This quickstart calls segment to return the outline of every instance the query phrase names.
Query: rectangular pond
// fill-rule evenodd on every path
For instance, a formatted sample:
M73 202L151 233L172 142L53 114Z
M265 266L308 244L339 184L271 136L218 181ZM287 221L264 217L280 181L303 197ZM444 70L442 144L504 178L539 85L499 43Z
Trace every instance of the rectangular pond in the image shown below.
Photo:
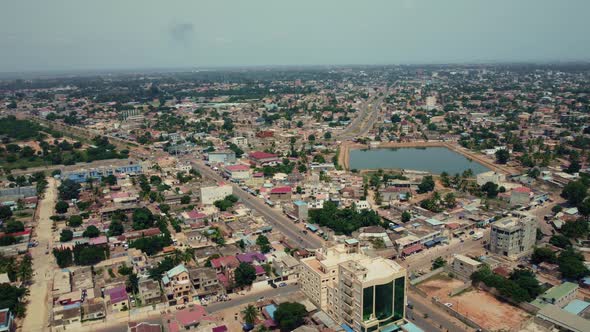
M471 169L475 175L477 174L489 171L487 167L445 147L428 147L424 148L396 148L362 149L350 150L349 168L358 170L371 169L399 169L425 171L430 173L439 174L445 171L451 175Z

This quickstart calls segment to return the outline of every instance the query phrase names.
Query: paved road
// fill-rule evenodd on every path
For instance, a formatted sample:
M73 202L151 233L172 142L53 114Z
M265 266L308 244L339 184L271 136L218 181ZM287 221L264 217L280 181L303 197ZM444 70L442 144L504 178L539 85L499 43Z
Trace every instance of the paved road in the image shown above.
M46 190L45 196L40 202L38 212L38 222L34 231L36 239L39 243L37 247L33 247L29 251L33 259L33 269L34 273L32 286L30 288L30 295L28 299L27 314L23 320L22 331L29 331L33 332L42 331L47 331L49 322L49 298L50 284L52 281L52 261L51 256L45 254L47 248L52 248L52 226L53 222L49 219L53 214L53 210L57 199L57 181L52 178L48 178L48 186Z
M368 131L372 128L375 121L379 112L378 108L381 104L384 98L384 96L376 98L370 98L359 107L359 113L355 119L351 122L349 126L345 128L342 132L337 135L337 139L344 140L354 138L360 136L366 135Z
M262 297L263 298L273 298L288 295L296 292L300 290L299 285L288 285L284 287L280 287L259 292L239 297L234 299L230 301L222 302L211 304L206 307L208 313L212 314L213 313L227 309L233 307L240 306L246 304L255 302Z
M315 249L322 247L322 241L314 235L309 234L307 235L302 234L298 228L294 225L292 221L281 212L275 210L268 206L259 199L254 197L242 189L237 184L232 184L233 188L233 194L237 196L245 205L252 209L257 211L269 221L273 226L277 230L296 243L300 243L302 247ZM218 181L226 181L221 176L199 161L193 161L193 166L197 168L202 175L209 177Z
M436 307L426 299L422 298L420 295L409 292L408 295L408 301L413 305L413 309L407 309L407 318L426 331L473 331L474 329L468 327L464 324L456 319L450 316ZM425 319L425 314L427 315Z

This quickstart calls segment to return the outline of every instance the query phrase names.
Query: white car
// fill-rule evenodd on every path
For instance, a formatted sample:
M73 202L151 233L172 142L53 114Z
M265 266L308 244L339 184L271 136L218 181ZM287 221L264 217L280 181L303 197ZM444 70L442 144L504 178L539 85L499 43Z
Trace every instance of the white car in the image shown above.
M450 308L454 305L451 303L444 303L444 305Z

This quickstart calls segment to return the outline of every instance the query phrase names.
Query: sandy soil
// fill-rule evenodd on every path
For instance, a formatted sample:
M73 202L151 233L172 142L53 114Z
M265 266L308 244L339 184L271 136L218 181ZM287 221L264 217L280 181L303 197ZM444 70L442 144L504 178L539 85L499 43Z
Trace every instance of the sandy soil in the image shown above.
M52 178L48 178L48 186L44 198L40 202L38 209L38 223L35 230L36 239L39 243L39 246L29 249L33 259L33 269L34 273L32 286L30 288L30 294L28 301L27 314L22 323L22 331L32 332L48 330L49 316L49 296L50 286L53 276L53 260L51 254L45 254L48 248L52 249L52 222L49 218L52 216L57 197L57 181Z
M476 322L484 328L494 331L502 329L512 331L516 331L520 330L521 326L529 317L523 310L498 300L492 295L486 292L478 290L474 290L465 292L453 297L448 295L451 290L463 285L462 281L445 277L429 279L417 286L424 291L430 296L437 296L442 303L452 303L452 309L466 316Z

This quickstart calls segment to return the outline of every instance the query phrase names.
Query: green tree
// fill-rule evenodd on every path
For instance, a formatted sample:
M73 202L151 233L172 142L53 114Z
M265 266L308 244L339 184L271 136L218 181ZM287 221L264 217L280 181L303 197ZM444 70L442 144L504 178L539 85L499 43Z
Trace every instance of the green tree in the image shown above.
M418 186L418 192L420 193L424 193L429 192L433 190L435 186L435 183L432 176L427 176L423 177L421 182Z
M113 186L117 184L117 178L113 175L112 174L102 178L102 182L106 184L107 185Z
M496 161L500 164L505 164L509 161L510 155L509 151L506 149L501 149L495 152Z
M132 217L133 222L132 227L135 230L141 230L150 228L154 226L155 219L153 215L150 210L144 207L145 208L139 208L134 210Z
M73 233L72 231L68 229L64 229L60 234L60 242L67 242L72 240L73 238Z
M549 243L550 243L555 246L562 248L566 248L571 246L571 243L569 239L565 236L561 234L555 234L550 238Z
M242 317L245 323L249 325L254 326L259 314L258 310L254 305L250 304L244 308L241 313L242 313Z
M559 266L559 270L564 278L577 280L589 274L588 270L584 264L584 256L570 248L561 252L559 256L557 261Z
M24 231L24 225L21 221L13 220L9 220L4 226L4 228L5 232L9 234L14 233L20 232Z
M554 251L549 248L545 247L536 247L533 252L531 259L532 264L539 264L543 262L554 263L556 263L557 259L557 257Z
M79 197L79 192L81 188L80 184L66 178L58 188L59 192L59 197L60 199L66 201L64 200L78 199Z
M108 232L108 236L116 236L120 235L124 233L124 228L123 224L119 221L115 220L113 220L109 226Z
M563 189L561 195L563 198L567 199L569 203L573 205L577 205L583 201L587 195L588 189L588 184L582 179L574 181L570 181Z
M251 264L245 263L240 263L238 267L235 269L234 273L235 285L238 287L243 287L252 285L252 284L256 278L256 274L255 269Z
M77 227L81 226L83 222L83 218L79 215L72 215L68 220L67 224L71 227Z
M572 238L581 238L585 237L588 233L588 221L583 218L579 218L574 221L567 222L562 226L561 230L563 234L567 237Z
M181 198L181 204L189 204L191 200L191 197L188 195L183 195Z
M87 229L83 232L83 236L86 237L90 238L94 238L99 236L101 232L100 231L96 226L92 225L91 225L86 228Z
M61 214L66 213L69 207L68 203L64 202L66 201L58 201L55 206L56 213Z
M446 265L446 261L441 257L438 257L433 261L432 266L432 270L434 270L445 266Z
M496 198L499 192L498 185L492 182L486 182L485 184L481 186L481 191L485 193L488 198Z
M1 206L0 209L0 220L6 220L12 217L13 213L10 207L8 206Z
M294 302L284 302L280 304L275 312L274 318L282 332L291 331L302 325L304 323L304 319L307 314L307 312L304 305L300 303Z
M410 221L412 216L411 216L410 212L406 211L403 211L401 217L401 221L404 223L406 223Z
M267 237L261 234L261 235L258 236L256 240L256 243L259 247L262 253L266 253L270 252L272 248L269 241Z

